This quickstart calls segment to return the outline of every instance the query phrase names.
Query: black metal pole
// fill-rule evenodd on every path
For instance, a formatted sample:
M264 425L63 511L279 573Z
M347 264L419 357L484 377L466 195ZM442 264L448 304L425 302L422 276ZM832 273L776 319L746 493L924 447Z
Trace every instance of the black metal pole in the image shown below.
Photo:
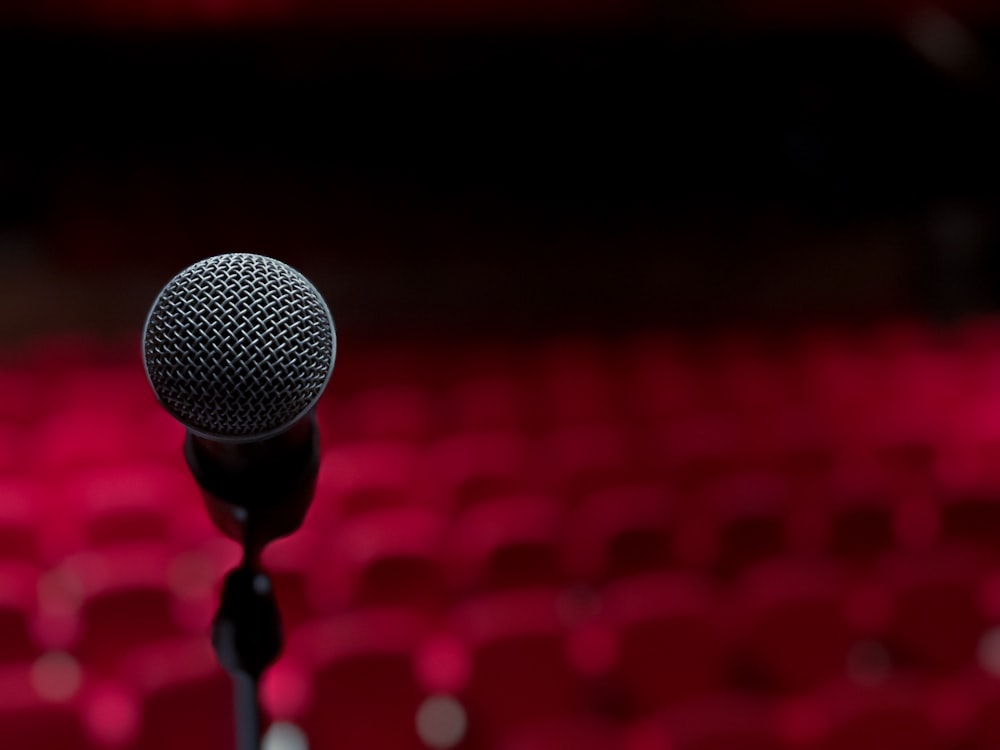
M237 673L232 675L234 691L234 711L236 731L236 744L237 750L261 750L261 730L258 680L246 673Z
M280 615L269 577L247 556L239 567L233 569L225 578L219 608L213 621L212 641L219 664L231 675L233 682L236 741L237 750L260 750L262 725L259 698L259 681L263 671L277 659L282 647Z

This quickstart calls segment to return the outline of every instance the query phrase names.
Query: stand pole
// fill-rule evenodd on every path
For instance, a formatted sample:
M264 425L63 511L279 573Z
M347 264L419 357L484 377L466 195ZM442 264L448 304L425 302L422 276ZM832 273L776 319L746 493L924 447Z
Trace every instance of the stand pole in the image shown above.
M260 710L258 692L258 680L245 673L232 674L234 693L234 701L236 732L236 744L237 750L260 750L261 744L261 733Z
M282 647L282 638L280 616L270 579L265 572L245 557L242 563L228 574L224 580L221 601L212 626L212 642L219 663L233 678L236 742L237 750L260 750L261 738L261 723L259 699L259 681L263 671L277 659Z

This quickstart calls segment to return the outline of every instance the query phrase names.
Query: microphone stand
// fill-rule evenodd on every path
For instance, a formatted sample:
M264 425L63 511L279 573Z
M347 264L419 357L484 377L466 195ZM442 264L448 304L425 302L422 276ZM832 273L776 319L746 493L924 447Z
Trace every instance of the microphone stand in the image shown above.
M260 716L259 683L263 671L277 659L282 647L282 632L279 612L269 577L260 567L244 556L243 561L225 576L220 604L212 625L212 642L219 664L232 676L234 691L234 708L237 750L260 750L262 725Z
M269 542L298 530L311 502L319 466L319 435L314 412L309 414L277 437L250 443L233 443L207 439L188 432L184 447L185 459L202 492L206 508L214 525L224 534L242 545L243 559L224 579L218 610L213 620L211 638L218 662L233 679L236 740L237 750L260 750L262 726L258 687L263 671L277 660L283 645L281 619L271 580L261 564L262 551Z

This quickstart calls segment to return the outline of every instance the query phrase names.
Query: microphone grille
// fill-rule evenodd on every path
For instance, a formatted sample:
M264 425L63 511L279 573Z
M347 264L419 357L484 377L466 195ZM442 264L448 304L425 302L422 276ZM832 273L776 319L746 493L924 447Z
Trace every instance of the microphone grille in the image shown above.
M331 376L336 352L336 337L331 315L321 295L301 274L278 260L254 254L236 253L207 258L183 270L164 287L152 306L143 333L143 356L147 376L160 403L183 425L194 432L208 437L235 440L268 437L290 426L314 406Z

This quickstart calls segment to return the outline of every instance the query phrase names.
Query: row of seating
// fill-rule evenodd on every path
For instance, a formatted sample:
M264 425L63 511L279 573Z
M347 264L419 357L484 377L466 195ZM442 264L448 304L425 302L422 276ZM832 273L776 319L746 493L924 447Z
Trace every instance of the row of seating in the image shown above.
M271 716L301 728L312 747L416 747L504 750L569 747L647 750L941 748L986 750L999 734L988 720L1000 670L999 622L1000 474L993 467L1000 339L992 325L980 322L945 335L917 323L858 333L816 332L776 347L762 338L723 335L695 345L663 333L619 343L584 340L466 350L442 345L345 353L318 410L325 449L315 502L303 529L265 552L288 633L286 654L268 675L263 695ZM0 741L13 747L128 748L221 747L230 743L231 691L205 637L222 576L238 559L238 548L211 527L179 452L183 431L153 400L132 347L84 340L39 342L29 351L1 354L0 375Z
M460 694L428 693L421 687L401 649L407 646L385 621L373 637L364 637L355 630L361 623L325 623L309 637L323 637L325 660L309 673L310 685L300 693L295 719L281 719L276 727L297 727L294 744L266 744L267 749L338 746L349 749L392 747L407 750L458 748L469 750L700 750L879 750L894 746L926 750L987 750L997 745L1000 690L994 676L973 669L945 679L925 680L901 677L869 682L836 681L789 698L768 698L743 691L726 690L693 697L633 720L591 708L582 713L577 695L558 704L544 690L559 687L540 670L532 673L539 680L474 684ZM23 747L64 747L73 750L121 749L166 750L182 746L198 750L231 746L232 711L226 684L203 640L180 640L137 654L130 664L128 681L116 686L86 680L65 657L52 656L43 663L13 665L0 669L0 725L5 740ZM267 686L268 692L286 696L294 690L294 678L276 671ZM334 658L330 635L345 643L353 643ZM286 707L274 700L279 716Z
M315 565L343 569L348 576L383 559L414 559L458 582L489 577L498 560L512 574L504 558L531 550L530 576L592 583L647 569L677 566L727 578L764 560L784 555L825 556L846 564L867 566L896 548L920 550L942 543L966 543L992 555L1000 548L1000 519L995 496L987 492L950 495L931 491L915 480L904 483L820 480L792 482L773 475L754 473L716 478L686 492L666 485L605 483L570 500L567 495L514 489L497 476L463 483L451 496L420 496L394 464L392 454L380 451L363 456L355 450L355 462L341 454L341 466L354 466L354 475L329 461L304 529L274 553L277 564L291 568ZM49 569L77 552L136 542L173 545L192 550L218 539L180 456L175 464L122 462L118 467L80 472L57 485L34 479L0 480L0 561L28 562Z
M400 609L455 646L448 652L470 661L482 637L461 623L491 623L486 611L513 627L541 627L553 652L563 654L574 679L588 679L613 671L631 652L652 683L670 692L670 685L751 687L765 693L790 693L847 674L858 655L878 655L872 668L948 675L984 660L1000 619L1000 580L995 569L964 548L941 548L921 553L898 552L863 574L821 559L785 558L761 564L725 586L695 572L672 569L631 575L598 586L549 580L528 554L514 563L534 580L496 577L458 593L417 561L388 560L350 581L339 567L318 565L309 570L275 569L275 586L286 625L292 632L338 613L385 608ZM0 663L35 658L50 650L67 650L89 673L111 675L142 645L206 632L217 602L219 577L234 560L190 553L170 555L162 548L140 546L78 556L40 577L21 565L0 566Z

